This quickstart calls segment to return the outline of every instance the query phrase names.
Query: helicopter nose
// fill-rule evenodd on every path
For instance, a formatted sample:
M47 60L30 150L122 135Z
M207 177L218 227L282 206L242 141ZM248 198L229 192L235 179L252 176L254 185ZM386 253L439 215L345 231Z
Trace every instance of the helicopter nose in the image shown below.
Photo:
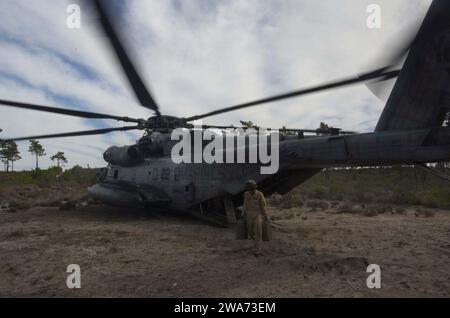
M100 184L95 184L87 189L89 196L102 202L109 205L118 206L140 206L142 203L142 198L137 192L129 191L122 189L110 187Z

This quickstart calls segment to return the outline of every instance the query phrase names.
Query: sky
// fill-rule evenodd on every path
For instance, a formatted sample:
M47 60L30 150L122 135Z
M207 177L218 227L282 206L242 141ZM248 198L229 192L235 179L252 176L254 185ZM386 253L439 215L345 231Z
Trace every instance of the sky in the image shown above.
M158 0L109 0L117 24L145 81L164 114L185 117L260 98L359 74L379 67L410 30L420 26L431 0ZM140 118L150 118L152 111L139 106L115 59L108 41L98 29L98 18L81 2L81 28L67 28L68 5L77 1L57 0L1 0L0 5L0 99L10 100ZM322 121L339 128L364 132L373 131L385 104L364 85L345 88L250 108L205 119L204 124L238 125L240 120L251 121L262 127L317 128ZM3 138L121 126L126 124L110 120L90 120L41 112L21 110L0 105L0 126ZM101 154L110 146L134 143L143 133L139 132L117 132L98 136L45 139L41 141L48 155L40 159L40 167L45 168L55 164L49 157L62 150L69 161L66 167L76 165L98 167L106 166ZM18 143L22 158L14 164L15 170L34 169L34 158L28 151L29 141L22 141ZM367 28L367 6L375 3L381 7L381 29Z

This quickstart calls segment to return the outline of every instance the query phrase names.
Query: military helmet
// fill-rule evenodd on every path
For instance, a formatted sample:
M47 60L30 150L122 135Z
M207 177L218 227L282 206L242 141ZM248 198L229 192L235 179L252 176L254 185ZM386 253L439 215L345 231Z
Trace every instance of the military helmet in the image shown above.
M248 180L245 185L246 189L249 190L255 190L257 187L257 185L255 181L253 180Z

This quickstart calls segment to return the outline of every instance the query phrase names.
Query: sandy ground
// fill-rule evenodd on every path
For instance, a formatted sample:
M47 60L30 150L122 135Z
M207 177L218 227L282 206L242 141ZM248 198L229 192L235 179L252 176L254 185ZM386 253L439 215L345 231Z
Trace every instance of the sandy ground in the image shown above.
M308 208L282 210L271 208L270 213L284 228L274 231L274 239L264 244L265 256L254 258L252 241L236 241L234 228L217 228L187 217L121 209L93 205L65 211L55 207L40 207L13 212L0 212L0 296L56 296L71 297L90 296L184 297L385 297L450 296L450 211L435 210L425 215L408 208L403 215L386 213L375 216L345 213L338 213L337 209L316 210ZM366 285L366 266L372 263L381 265L382 289L369 289ZM78 264L81 268L81 289L67 289L66 284L66 268L68 264Z

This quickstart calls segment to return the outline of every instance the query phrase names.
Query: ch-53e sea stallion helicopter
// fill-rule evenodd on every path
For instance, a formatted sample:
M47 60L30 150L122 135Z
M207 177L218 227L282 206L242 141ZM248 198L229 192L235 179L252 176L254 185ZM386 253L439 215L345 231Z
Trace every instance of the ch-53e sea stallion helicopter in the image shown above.
M276 192L284 194L326 167L385 165L405 164L422 166L439 175L433 168L427 168L426 163L450 160L450 128L447 124L450 108L450 0L435 0L431 5L419 31L412 41L396 54L397 59L409 52L401 70L395 69L396 61L356 77L339 80L317 86L219 109L205 114L182 118L161 114L159 107L145 86L117 34L108 10L101 1L94 1L104 32L109 38L120 63L141 105L156 112L149 119L141 119L0 100L1 105L87 118L108 119L136 123L136 125L112 128L9 139L17 141L21 140L104 134L115 131L146 130L146 134L134 145L108 148L103 157L109 164L106 173L97 184L87 189L90 195L108 204L127 206L162 207L169 209L194 212L199 216L222 223L233 223L235 219L235 208L241 204L245 181L249 179L257 180L260 189L267 195ZM315 136L305 136L306 129L281 129L279 144L279 170L273 174L261 174L259 163L211 163L174 163L171 157L171 151L175 141L171 139L171 132L180 127L194 132L192 121L227 112L359 83L373 83L398 77L374 132L357 134L333 129L321 131Z

